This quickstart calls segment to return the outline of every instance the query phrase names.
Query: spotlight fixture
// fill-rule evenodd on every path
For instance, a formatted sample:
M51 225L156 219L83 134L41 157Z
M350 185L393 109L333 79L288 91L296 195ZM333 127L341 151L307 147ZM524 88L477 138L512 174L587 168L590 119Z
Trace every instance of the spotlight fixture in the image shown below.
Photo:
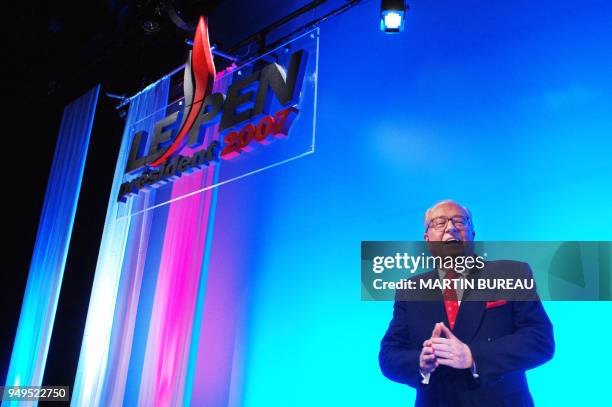
M140 27L144 32L145 34L150 35L154 34L160 31L161 27L161 16L166 7L164 0L139 0L135 3L138 10L139 19L141 23Z
M152 34L156 33L161 30L160 29L160 25L157 21L153 20L147 20L142 23L141 27L146 34Z
M406 0L381 0L381 20L380 24L381 30L386 33L398 33L402 31L404 27L404 22L405 14L409 8L405 1Z

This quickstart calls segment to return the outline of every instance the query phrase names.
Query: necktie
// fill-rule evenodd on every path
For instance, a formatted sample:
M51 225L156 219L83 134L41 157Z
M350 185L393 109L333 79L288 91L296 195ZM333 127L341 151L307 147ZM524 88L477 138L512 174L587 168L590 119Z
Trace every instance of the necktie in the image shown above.
M453 329L455 324L459 308L459 305L456 291L452 282L449 288L444 289L443 294L445 308L451 331ZM447 272L444 277L445 280L450 279L456 279L459 275L454 271L452 270Z

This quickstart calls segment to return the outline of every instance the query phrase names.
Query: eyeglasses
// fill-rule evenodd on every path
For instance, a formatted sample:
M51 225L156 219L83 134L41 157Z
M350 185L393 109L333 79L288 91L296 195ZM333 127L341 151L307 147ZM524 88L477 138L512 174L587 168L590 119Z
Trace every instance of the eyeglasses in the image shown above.
M470 222L469 217L461 216L457 216L449 217L441 216L431 219L428 225L428 229L433 226L434 230L440 231L445 229L449 219L455 227L460 230L468 229Z

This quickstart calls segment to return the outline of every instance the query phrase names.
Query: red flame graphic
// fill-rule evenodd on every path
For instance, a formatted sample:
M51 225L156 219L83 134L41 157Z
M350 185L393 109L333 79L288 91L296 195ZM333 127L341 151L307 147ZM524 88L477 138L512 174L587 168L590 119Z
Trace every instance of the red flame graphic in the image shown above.
M148 165L154 167L158 166L164 162L172 155L183 148L187 140L187 136L201 110L205 97L212 93L212 90L216 73L209 41L207 24L204 17L200 17L196 30L193 47L191 54L191 60L187 65L186 70L191 67L191 78L192 84L195 83L195 90L192 98L186 93L192 93L186 91L185 98L186 103L183 123L174 141L164 153L164 154ZM190 87L186 79L186 90Z

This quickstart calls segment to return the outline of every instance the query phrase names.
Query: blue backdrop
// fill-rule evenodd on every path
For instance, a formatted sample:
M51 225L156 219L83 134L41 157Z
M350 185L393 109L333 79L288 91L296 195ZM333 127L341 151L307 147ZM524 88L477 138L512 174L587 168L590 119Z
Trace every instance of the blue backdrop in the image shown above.
M424 209L440 199L453 198L472 208L479 240L612 240L611 201L612 104L611 3L600 1L569 2L547 1L470 1L412 1L405 32L394 37L378 31L378 1L367 2L321 26L316 154L220 188L234 191L256 183L262 212L251 211L252 202L245 202L240 208L260 220L261 229L244 250L257 253L251 272L242 395L244 405L356 405L407 406L415 398L413 389L388 381L379 371L377 357L380 340L391 317L392 303L360 302L360 240L421 240ZM555 326L557 350L553 361L528 373L530 385L537 405L588 404L600 399L608 387L607 374L612 357L597 351L598 344L611 336L612 303L557 303L544 304ZM587 384L589 392L575 392L572 387Z

